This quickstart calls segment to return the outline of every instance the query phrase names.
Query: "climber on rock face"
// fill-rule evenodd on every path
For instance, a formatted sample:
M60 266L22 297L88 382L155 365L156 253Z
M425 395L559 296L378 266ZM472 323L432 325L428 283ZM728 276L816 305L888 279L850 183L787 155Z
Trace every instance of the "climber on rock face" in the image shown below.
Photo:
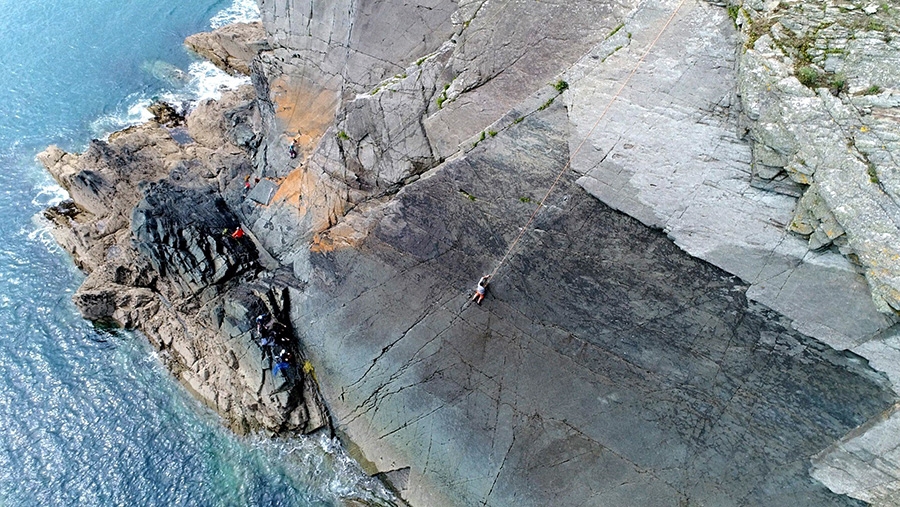
M297 139L293 140L289 148L289 154L291 159L295 159L297 156L296 144L296 140Z
M472 298L472 301L479 305L480 305L485 296L488 283L488 279L489 279L491 275L484 275L479 281L477 285L475 293Z
M283 375L287 381L292 380L288 377L290 369L292 356L291 356L290 352L283 348L281 348L275 358L275 364L271 371L274 378L279 372L283 372Z

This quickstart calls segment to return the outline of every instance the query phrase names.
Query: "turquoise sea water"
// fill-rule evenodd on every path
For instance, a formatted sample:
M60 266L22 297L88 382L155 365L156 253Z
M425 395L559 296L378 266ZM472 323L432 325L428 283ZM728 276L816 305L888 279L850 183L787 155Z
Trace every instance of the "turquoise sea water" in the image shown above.
M235 437L208 411L176 384L142 337L131 334L104 334L80 318L70 299L83 277L49 236L40 211L64 196L33 158L50 143L78 152L92 139L139 120L151 98L163 98L178 103L215 94L218 86L235 82L190 55L181 45L185 36L223 23L256 16L254 0L124 2L108 0L0 0L0 250L0 506L66 505L201 505L341 505L345 499L367 499L376 503L387 495L349 460L335 442L322 438L289 441Z

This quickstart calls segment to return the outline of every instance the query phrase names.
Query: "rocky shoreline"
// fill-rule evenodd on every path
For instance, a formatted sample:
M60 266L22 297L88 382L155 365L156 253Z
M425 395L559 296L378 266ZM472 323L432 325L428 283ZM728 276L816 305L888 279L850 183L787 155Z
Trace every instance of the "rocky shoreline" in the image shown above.
M112 134L108 141L95 140L82 155L66 154L54 146L37 156L72 198L44 213L54 223L53 236L73 257L77 265L89 275L73 299L86 319L141 330L156 346L177 378L220 414L235 431L310 432L329 427L329 420L316 390L308 361L294 341L287 288L296 281L280 274L272 260L265 257L249 230L241 239L232 236L242 222L231 206L243 198L245 176L254 171L246 150L237 143L247 143L231 119L253 107L253 88L248 86L197 106L186 118L165 104L155 104L153 121ZM277 322L295 360L283 380L273 375L272 364L266 364L255 319L266 314Z
M177 378L220 414L236 432L339 433L369 473L380 473L411 505L637 505L856 505L854 498L889 506L900 487L900 463L887 451L898 398L895 267L898 232L893 228L894 110L897 13L888 6L829 5L815 18L804 3L717 5L687 1L596 134L590 125L677 6L673 1L603 5L587 0L560 6L438 1L426 8L393 1L379 7L340 1L307 10L285 0L263 0L263 23L237 25L189 38L187 45L228 72L250 74L253 84L198 105L184 116L165 104L154 105L154 120L94 142L79 156L51 147L38 157L73 199L46 211L56 238L89 276L73 298L86 318L141 330L158 349ZM471 284L501 258L534 206L584 139L590 141L490 289L484 308L466 306ZM276 375L268 339L277 341L291 365ZM879 53L874 71L865 57Z

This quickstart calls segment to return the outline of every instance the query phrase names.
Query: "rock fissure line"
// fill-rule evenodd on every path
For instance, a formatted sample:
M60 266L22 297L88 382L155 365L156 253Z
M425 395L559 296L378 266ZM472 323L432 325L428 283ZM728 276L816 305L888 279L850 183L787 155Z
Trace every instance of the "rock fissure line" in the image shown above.
M610 131L584 135L611 86L639 55L611 46L647 42L674 2L603 5L577 0L559 10L559 4L479 3L434 2L430 9L388 1L375 16L351 0L298 12L288 0L273 0L262 7L269 41L252 66L257 89L226 95L218 105L200 105L187 119L195 143L178 149L186 163L176 170L118 169L150 144L116 138L93 149L113 161L97 171L66 155L47 165L73 194L87 197L98 221L145 200L177 204L181 194L192 209L173 224L206 224L203 187L217 189L259 244L232 242L220 253L199 228L184 256L168 247L135 252L124 242L120 264L97 262L86 249L100 237L84 231L72 251L92 272L81 295L81 309L102 301L116 319L148 323L188 364L178 377L217 407L237 431L306 432L330 426L307 377L278 385L257 360L253 318L268 310L287 325L285 345L330 373L320 379L341 433L354 441L371 472L410 469L410 484L399 492L416 505L506 505L526 499L545 506L554 502L661 505L677 496L704 504L723 498L774 506L790 491L795 505L850 505L853 501L824 489L799 464L897 399L862 361L811 343L773 313L755 313L742 294L731 294L718 271L687 256L664 239L600 206L588 193L665 231L687 252L696 249L684 230L702 239L700 251L722 266L741 258L738 276L783 282L772 286L775 301L796 297L797 285L824 277L796 272L816 262L785 260L795 244L785 233L779 200L754 209L740 200L758 197L745 181L788 151L747 150L731 131L729 110L717 115L712 104L727 105L737 79L728 72L726 11L683 1L691 13L674 20L673 38L659 45L658 67L641 73L640 92L652 109L624 99L609 115ZM515 256L516 268L495 284L483 310L470 309L458 293L464 281L494 264L505 243L502 229L534 238ZM520 199L548 189L547 167L564 167L567 158L579 178L545 221L515 231ZM152 305L102 284L123 277L153 277L161 294L194 294L208 305L172 298L185 325L166 321ZM247 203L240 179L248 173L286 183L299 179L297 203L276 201L263 208ZM156 186L115 202L109 183L129 172L150 182L169 177L172 186ZM304 136L300 165L288 158L281 123L299 119ZM571 432L546 423L550 414L619 455L585 451ZM756 220L745 233L759 253L719 232L742 215ZM268 255L284 264L265 267L304 281L284 287L258 267ZM609 475L623 455L633 460L624 478ZM752 117L754 90L741 84L745 109ZM547 82L563 78L570 89L554 96ZM577 154L576 142L589 137L597 152ZM166 273L135 267L147 254ZM445 82L451 102L431 104ZM815 463L814 477L826 472L830 453ZM836 335L846 329L828 320L818 327ZM847 279L806 292L827 295ZM305 409L284 413L302 391ZM869 438L883 428L875 424L853 438ZM239 139L253 140L218 148L216 139ZM487 25L505 37L499 44L482 29ZM473 146L480 132L492 132L490 141ZM227 156L231 162L207 166L206 161ZM822 186L822 195L832 200L835 187ZM564 106L542 107L551 95ZM291 373L307 369L298 356ZM256 293L239 290L247 283L260 287ZM874 333L858 331L846 344ZM824 312L845 306L828 300ZM410 76L384 80L399 69ZM460 187L478 201L459 198ZM610 31L618 18L629 24ZM656 207L658 196L673 208ZM867 316L865 326L884 325ZM128 275L106 272L122 266Z

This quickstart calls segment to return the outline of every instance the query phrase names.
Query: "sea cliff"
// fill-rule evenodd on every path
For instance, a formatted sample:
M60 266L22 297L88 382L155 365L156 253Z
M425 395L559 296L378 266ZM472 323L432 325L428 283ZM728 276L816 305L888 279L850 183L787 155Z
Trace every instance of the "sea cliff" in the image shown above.
M160 349L175 375L239 431L338 432L368 472L382 476L411 505L847 505L896 502L897 466L888 451L897 395L894 280L897 232L892 229L896 68L882 62L896 57L897 14L890 7L800 3L715 5L703 2L539 3L260 0L263 24L235 26L191 38L188 44L230 72L249 73L254 83L185 114L158 103L154 120L95 142L80 156L51 147L38 157L74 199L48 211L58 240L89 275L74 300L87 318L139 329ZM274 338L290 357L287 370L274 374L262 337ZM495 272L483 306L469 304L472 287L481 275Z

